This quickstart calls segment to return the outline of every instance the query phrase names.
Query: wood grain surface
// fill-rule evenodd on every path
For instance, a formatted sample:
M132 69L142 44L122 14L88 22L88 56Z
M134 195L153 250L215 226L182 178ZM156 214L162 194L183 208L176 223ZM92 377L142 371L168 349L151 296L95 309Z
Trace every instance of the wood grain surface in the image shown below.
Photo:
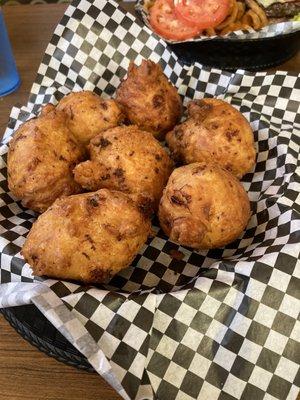
M3 6L4 15L7 27L21 79L21 86L17 91L10 95L0 99L0 135L2 136L7 123L10 111L13 105L18 104L26 104L29 92L46 47L51 37L55 27L62 16L66 8L65 4L56 5L48 4L50 5L22 6Z
M83 372L77 369L59 362L36 349L28 343L12 329L2 316L0 318L0 400L116 400L120 398L108 385L100 376L95 373Z
M24 340L14 331L0 315L0 400L115 400L120 398L106 383L103 379L96 374L87 373L65 365L42 353ZM26 104L29 91L35 77L38 66L55 27L66 9L66 4L49 4L47 5L28 5L3 7L5 18L21 78L22 84L18 91L4 98L0 98L0 137L4 133L11 107L16 104ZM300 52L295 57L276 69L300 72ZM133 3L124 6L128 9L133 10Z

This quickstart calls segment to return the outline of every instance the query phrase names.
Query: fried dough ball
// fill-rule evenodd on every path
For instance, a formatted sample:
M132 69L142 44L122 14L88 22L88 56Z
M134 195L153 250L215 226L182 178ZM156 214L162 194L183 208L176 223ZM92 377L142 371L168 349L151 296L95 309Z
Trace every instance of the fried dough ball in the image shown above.
M122 82L117 90L116 100L120 103L127 117L131 123L136 125L143 130L150 131L157 139L163 139L166 132L172 129L180 119L182 112L182 103L176 89L168 80L164 74L160 66L149 60L143 60L141 65L137 66L131 61L128 72L127 79Z
M208 249L221 247L233 241L240 235L247 225L250 215L250 206L248 197L241 183L230 173L216 164L203 162L191 164L175 169L170 177L159 206L159 218L162 229L171 239L180 244L197 249Z
M139 210L133 201L124 193L103 189L96 192L81 194L59 199L43 214L35 222L27 238L22 250L22 255L32 268L35 275L40 276L45 275L49 277L82 281L86 283L101 283L108 280L122 269L130 265L138 251L147 239L151 228L150 221Z
M84 145L88 144L90 140L104 130L117 126L123 121L124 116L116 102L111 99L106 100L91 91L82 91L80 92L73 92L63 98L57 106L57 109L66 113L68 117L68 126L71 131L79 142Z
M104 132L92 139L88 147L91 159L76 166L74 170L75 180L86 190L93 191L103 188L107 188L121 191L133 195L134 200L141 204L147 205L153 209L157 208L164 187L171 172L173 164L167 153L159 143L149 132L141 131L135 126L124 126L110 129Z
M239 178L251 170L255 163L256 151L255 153L253 132L249 123L242 114L229 104L221 100L208 98L206 99L193 101L188 104L188 110L189 118L181 124L175 127L173 131L169 132L166 137L168 145L175 160L184 164L203 161L208 162L212 161L216 162Z
M40 117L32 119L22 125L16 132L9 145L8 158L8 185L13 195L22 201L22 205L38 212L44 212L58 197L78 193L81 191L80 185L74 181L73 173L72 171L76 164L80 162L84 159L84 151L78 144L73 136L65 124L65 115L50 106L44 109Z

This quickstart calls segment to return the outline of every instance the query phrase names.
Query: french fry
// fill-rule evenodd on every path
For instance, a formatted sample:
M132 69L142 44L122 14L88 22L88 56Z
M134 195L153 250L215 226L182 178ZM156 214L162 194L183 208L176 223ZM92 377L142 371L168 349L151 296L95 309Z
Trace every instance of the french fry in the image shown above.
M254 12L257 14L261 21L261 27L268 25L268 20L266 15L263 9L253 0L246 0L246 3L249 8Z
M256 30L260 29L265 26L269 23L268 19L263 9L257 4L255 0L231 0L231 3L228 15L226 19L223 22L213 29L211 28L205 30L204 33L208 36L213 36L217 34L221 35L225 35L230 32L238 30L245 30L251 28Z
M232 10L228 17L220 24L214 29L221 31L226 27L235 22L236 19L238 14L239 9L237 4L236 0L233 0Z
M251 22L250 26L251 26L256 30L260 29L262 27L262 23L259 17L252 9L248 10L246 14L250 17Z
M236 21L240 21L245 12L245 7L246 9L245 3L237 2L238 8L238 13L236 19Z
M224 28L220 33L222 35L224 35L230 32L231 32L239 30L245 29L245 25L240 21L236 22L235 22Z
M209 28L205 30L205 34L208 36L215 36L216 34L216 32L214 28Z

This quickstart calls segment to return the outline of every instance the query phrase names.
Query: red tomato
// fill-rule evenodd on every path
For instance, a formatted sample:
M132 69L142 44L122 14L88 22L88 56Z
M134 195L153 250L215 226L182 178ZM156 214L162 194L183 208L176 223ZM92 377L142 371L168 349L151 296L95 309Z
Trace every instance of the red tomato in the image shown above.
M175 15L180 19L187 24L190 24L190 26L197 26L201 29L213 28L222 22L227 16L229 12L230 4L230 0L174 0L174 6Z
M166 39L174 40L178 41L187 39L192 38L199 34L200 30L197 26L192 26L177 18L175 14L174 7L172 0L156 0L154 4L150 10L150 23L154 30L156 32Z

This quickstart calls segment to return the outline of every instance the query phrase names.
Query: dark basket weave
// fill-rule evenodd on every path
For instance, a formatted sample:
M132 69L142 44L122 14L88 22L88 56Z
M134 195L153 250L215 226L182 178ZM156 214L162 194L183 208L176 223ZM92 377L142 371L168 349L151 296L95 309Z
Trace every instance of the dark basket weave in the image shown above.
M50 356L60 361L83 370L94 372L94 370L83 355L75 349L45 317L34 305L26 305L11 308L1 309L0 311L13 328L25 339L40 350Z
M183 63L190 64L194 62L198 62L206 66L229 70L235 70L239 68L251 71L256 71L280 65L295 55L300 48L300 31L269 38L255 39L237 39L233 40L219 39L213 39L208 41L194 42L188 42L176 44L170 44L170 46Z

